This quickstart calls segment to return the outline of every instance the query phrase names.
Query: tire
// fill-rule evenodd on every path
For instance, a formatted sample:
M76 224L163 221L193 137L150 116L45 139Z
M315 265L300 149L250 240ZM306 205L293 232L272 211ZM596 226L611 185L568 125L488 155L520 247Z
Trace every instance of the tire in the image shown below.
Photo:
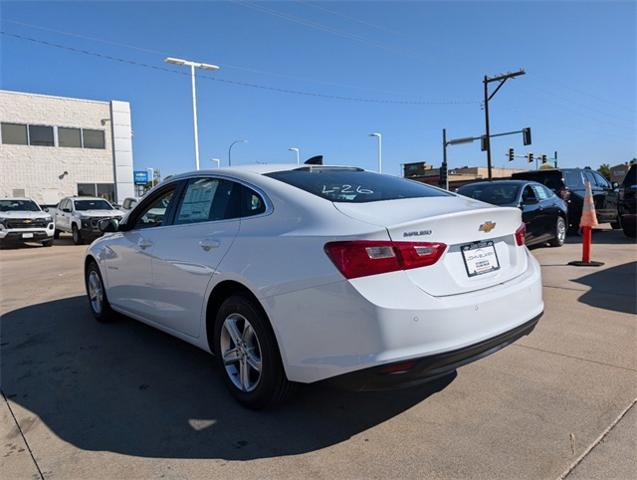
M60 231L56 229L54 231L54 239L59 239L60 233Z
M51 247L53 244L53 239L46 239L48 240L43 240L41 243L43 247Z
M554 232L554 237L549 243L551 247L560 247L564 244L567 230L566 223L563 217L559 216L558 217L555 223Z
M110 306L106 293L102 277L98 265L92 260L87 266L85 273L85 284L89 307L95 319L100 322L107 323L114 321L117 316ZM96 287L99 287L99 291L96 291Z
M234 295L225 300L217 313L214 334L214 349L226 385L233 397L245 407L257 410L278 404L288 396L293 385L288 381L284 371L277 343L267 317L251 299L241 295Z
M73 243L76 245L82 245L83 243L83 239L80 231L75 224L73 224L72 229L72 233Z

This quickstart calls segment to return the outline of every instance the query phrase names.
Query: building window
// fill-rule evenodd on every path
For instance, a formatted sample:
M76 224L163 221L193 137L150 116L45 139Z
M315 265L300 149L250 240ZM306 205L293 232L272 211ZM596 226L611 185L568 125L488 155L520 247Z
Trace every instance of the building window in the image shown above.
M33 146L54 146L54 138L53 127L47 126L29 125L29 144Z
M78 183L77 186L78 196L82 196L99 197L107 200L110 202L114 202L115 196L115 191L114 184L102 183L94 184L96 183Z
M2 123L1 128L2 144L28 145L27 127L26 125L9 123Z
M58 147L72 147L81 148L82 146L81 130L77 128L58 127Z
M83 144L84 148L105 149L105 136L103 130L82 129L83 137Z
M114 188L114 184L97 184L96 186L97 196L101 198L105 199L112 203L114 202L115 194Z
M78 189L78 196L89 196L93 197L96 196L96 185L91 183L80 183L77 185Z

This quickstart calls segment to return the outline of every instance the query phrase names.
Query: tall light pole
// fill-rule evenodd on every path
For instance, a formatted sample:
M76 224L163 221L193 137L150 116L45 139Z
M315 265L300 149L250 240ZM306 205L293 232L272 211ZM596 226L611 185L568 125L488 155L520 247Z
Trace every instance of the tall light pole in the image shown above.
M231 152L234 145L238 143L247 143L248 141L244 139L240 139L233 141L230 145L228 151L228 165L231 166Z
M300 165L300 149L297 147L291 147L287 149L290 151L292 151L296 153L296 157L297 165Z
M219 70L220 66L197 62L171 57L167 57L164 61L171 64L186 66L189 66L191 71L192 98L193 120L194 133L195 157L196 170L200 169L199 155L198 132L197 116L196 97L195 68L199 68L207 70L212 70L214 71Z
M154 168L148 166L147 171L150 172L150 179L151 187L154 187Z
M378 132L374 132L369 134L370 137L376 137L378 140L378 173L382 173L382 134Z
M220 168L220 159L218 158L211 158L212 163L213 162L217 162L216 163L217 168Z

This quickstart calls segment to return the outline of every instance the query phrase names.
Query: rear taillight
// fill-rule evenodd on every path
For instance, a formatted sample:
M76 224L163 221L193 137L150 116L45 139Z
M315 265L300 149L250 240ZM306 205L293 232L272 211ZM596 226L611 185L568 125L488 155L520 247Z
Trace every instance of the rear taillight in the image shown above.
M328 242L324 247L328 256L343 275L349 279L377 274L422 267L431 265L437 262L446 249L446 245L442 243L424 242L361 241Z
M522 223L515 232L515 237L516 243L519 247L525 244L525 241L526 227L524 223Z

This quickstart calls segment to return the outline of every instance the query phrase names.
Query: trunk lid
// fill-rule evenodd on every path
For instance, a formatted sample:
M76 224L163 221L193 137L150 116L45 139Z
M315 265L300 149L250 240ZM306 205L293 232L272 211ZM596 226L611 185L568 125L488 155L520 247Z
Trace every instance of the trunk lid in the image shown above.
M444 296L461 294L486 288L508 281L522 274L527 268L525 248L516 245L514 233L522 223L520 210L516 208L498 207L462 196L402 199L364 203L334 203L335 207L342 213L353 218L386 228L393 241L429 242L441 242L447 245L447 251L436 264L405 271L406 275L421 289L432 296ZM470 276L461 247L477 242L492 242L500 268L486 273Z

